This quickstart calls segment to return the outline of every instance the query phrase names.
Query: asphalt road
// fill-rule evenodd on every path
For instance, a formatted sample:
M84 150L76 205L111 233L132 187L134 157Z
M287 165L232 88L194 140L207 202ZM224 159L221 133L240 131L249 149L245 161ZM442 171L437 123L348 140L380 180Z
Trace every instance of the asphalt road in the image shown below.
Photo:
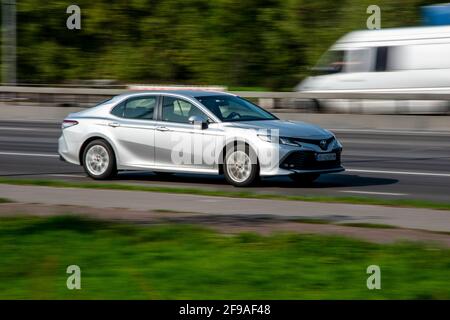
M450 202L450 133L436 132L365 130L340 129L334 131L344 145L343 164L348 169L345 173L323 175L312 187L299 187L285 177L266 178L257 186L249 189L255 192L309 195L313 194L347 196L355 195L387 198L414 199L423 199ZM57 139L60 134L59 125L55 123L35 122L0 121L0 176L5 177L58 179L84 181L96 183L84 175L82 168L59 161L57 154ZM214 176L177 174L167 178L162 178L149 173L122 173L117 180L121 182L182 187L236 190L234 187L227 185L223 178Z

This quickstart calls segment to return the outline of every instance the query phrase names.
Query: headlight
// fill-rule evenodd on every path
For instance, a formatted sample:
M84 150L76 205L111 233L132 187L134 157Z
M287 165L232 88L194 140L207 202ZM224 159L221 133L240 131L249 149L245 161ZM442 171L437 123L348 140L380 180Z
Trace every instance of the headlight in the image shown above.
M334 139L332 150L333 149L342 149L342 145L335 136Z
M297 147L301 146L301 144L293 139L288 137L280 137L279 140L280 144L292 146L296 146Z

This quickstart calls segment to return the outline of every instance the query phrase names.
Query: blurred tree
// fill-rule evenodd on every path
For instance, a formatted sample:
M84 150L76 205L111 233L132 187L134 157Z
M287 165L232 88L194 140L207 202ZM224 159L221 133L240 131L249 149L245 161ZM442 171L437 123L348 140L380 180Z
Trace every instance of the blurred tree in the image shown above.
M73 3L62 0L41 1L37 4L35 0L20 0L18 4L18 82L53 83L81 79L114 79L124 82L211 84L220 84L237 87L262 87L270 89L290 89L306 74L306 67L314 64L323 52L342 35L352 30L365 28L367 16L365 8L373 2L368 0L127 0L77 0L81 10L81 30L67 30L66 25L66 7ZM420 24L419 6L435 1L408 0L398 1L379 0L377 4L382 8L382 27L410 26Z

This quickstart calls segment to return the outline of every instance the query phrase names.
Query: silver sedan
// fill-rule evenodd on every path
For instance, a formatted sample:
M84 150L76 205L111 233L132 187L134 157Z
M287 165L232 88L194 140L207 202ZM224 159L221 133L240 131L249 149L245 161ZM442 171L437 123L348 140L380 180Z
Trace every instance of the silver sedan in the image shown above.
M227 93L207 91L168 91L154 92L149 91L123 94L101 103L96 106L68 116L62 123L62 134L59 140L59 153L62 159L70 163L83 166L87 174L94 179L107 179L113 177L119 170L142 170L165 174L180 172L190 173L223 174L228 182L236 186L248 186L262 176L288 175L296 181L303 183L309 183L318 178L320 174L343 171L340 159L342 146L333 134L329 131L307 123L281 120L258 106L240 97Z

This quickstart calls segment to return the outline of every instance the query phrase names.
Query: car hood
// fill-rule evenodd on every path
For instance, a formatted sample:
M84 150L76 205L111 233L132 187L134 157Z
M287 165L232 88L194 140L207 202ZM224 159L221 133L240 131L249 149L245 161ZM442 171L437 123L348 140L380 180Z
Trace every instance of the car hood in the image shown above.
M299 121L277 120L266 120L262 121L243 121L223 123L227 126L231 126L235 128L249 129L258 130L262 130L275 129L279 130L279 135L287 137L309 138L324 139L331 137L332 135L330 132L318 126Z

